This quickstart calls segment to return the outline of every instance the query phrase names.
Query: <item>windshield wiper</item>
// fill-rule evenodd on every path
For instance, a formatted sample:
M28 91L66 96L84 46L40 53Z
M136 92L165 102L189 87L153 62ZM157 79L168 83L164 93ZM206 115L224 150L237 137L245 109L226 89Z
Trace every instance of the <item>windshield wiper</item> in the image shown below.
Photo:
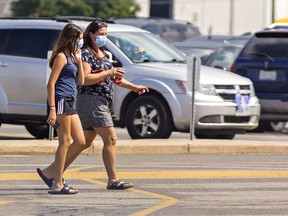
M135 63L142 63L151 62L155 62L157 61L152 61L149 59L144 59L142 60L131 60Z
M275 62L275 59L267 54L265 53L261 53L263 52L259 53L249 53L250 56L256 56L265 57L269 59L274 62Z

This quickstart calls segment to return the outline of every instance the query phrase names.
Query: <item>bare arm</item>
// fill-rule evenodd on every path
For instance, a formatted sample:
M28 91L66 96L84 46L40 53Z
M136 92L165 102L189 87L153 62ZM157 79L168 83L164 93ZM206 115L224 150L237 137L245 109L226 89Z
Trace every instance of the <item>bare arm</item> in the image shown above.
M83 61L82 63L84 71L84 75L85 79L84 85L93 85L99 82L105 78L110 76L113 77L122 74L117 68L113 68L109 70L100 72L101 73L91 73L91 67L88 63Z
M79 49L75 51L74 55L76 59L78 67L77 81L78 85L84 85L84 71L82 63L81 54L81 50Z
M149 90L147 86L141 85L136 85L128 81L123 78L122 80L122 84L120 86L131 90L132 91L133 91L139 94L139 95L143 94L147 92L149 92Z

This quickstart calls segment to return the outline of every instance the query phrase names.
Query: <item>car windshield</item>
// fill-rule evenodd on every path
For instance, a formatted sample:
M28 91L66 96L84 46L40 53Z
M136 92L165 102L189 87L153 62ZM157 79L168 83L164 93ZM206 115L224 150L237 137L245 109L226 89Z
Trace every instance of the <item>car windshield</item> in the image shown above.
M131 61L135 63L152 62L185 62L186 56L180 51L157 36L151 33L135 32L111 32L108 36L109 39L125 53L127 57L131 59Z
M276 37L278 38L268 37L256 37L247 42L249 43L243 51L244 52L240 55L243 57L247 57L256 56L273 58L278 57L282 57L287 58L288 56L288 38L284 38Z
M214 67L220 68L223 69L229 69L240 51L240 47L222 47L224 48L219 48L218 51L215 52L214 55L211 55L211 59L209 58L206 60L211 61L208 65ZM205 62L204 63L205 65Z

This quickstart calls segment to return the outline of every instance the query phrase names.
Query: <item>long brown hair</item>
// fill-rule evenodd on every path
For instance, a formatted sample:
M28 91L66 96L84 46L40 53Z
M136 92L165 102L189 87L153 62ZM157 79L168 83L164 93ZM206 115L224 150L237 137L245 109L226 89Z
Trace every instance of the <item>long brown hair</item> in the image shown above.
M61 32L53 49L52 57L51 58L49 62L49 67L52 68L54 61L58 53L59 54L61 52L65 52L66 50L66 54L69 55L70 58L73 59L71 55L75 50L77 40L80 36L82 32L81 28L74 24L70 23L66 25Z
M87 27L84 33L83 40L84 38L84 43L83 47L85 48L86 47L91 51L98 60L102 60L102 57L100 57L97 51L97 50L94 49L93 43L94 43L91 39L89 35L89 32L92 32L94 35L100 28L107 27L108 27L107 23L102 21L101 19L97 19L93 21L87 26ZM106 53L105 52L104 47L99 47L99 49L103 52L106 57L108 57L110 56Z

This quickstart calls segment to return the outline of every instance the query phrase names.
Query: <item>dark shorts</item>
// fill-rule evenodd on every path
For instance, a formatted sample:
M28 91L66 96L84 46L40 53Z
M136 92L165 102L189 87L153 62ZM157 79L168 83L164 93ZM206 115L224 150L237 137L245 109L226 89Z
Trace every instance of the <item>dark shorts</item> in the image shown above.
M77 114L76 106L74 98L63 98L55 101L56 113L58 115L62 114L71 115ZM50 109L47 102L47 113L49 116Z
M111 104L109 103L105 97L101 96L84 94L85 95L81 95L77 96L76 104L77 110L77 112L79 116L84 130L93 130L93 128L108 127L112 127L114 126L113 122L110 108Z

